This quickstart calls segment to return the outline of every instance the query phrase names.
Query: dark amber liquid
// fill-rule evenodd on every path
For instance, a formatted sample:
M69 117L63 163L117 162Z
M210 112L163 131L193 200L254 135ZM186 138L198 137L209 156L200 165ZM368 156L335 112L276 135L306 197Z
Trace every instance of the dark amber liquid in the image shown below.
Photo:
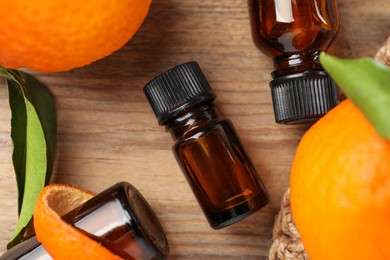
M170 128L177 141L173 148L177 159L193 191L211 226L216 229L224 227L242 219L267 204L270 199L242 145L230 121L222 118L215 108L200 107L196 111L176 120Z
M128 260L166 259L168 252L168 245L162 228L157 218L142 196L134 187L125 183L118 183L89 200L63 217L65 221L71 223L83 233L93 239L100 243L117 255ZM17 245L0 257L1 260L27 259L52 259L49 255L37 240L35 236ZM153 241L152 244L148 241Z
M274 57L287 53L293 54L313 50L326 50L333 39L338 29L337 7L334 0L295 0L281 8L275 8L278 3L283 4L284 0L248 0L251 19L252 33L255 44L263 51Z

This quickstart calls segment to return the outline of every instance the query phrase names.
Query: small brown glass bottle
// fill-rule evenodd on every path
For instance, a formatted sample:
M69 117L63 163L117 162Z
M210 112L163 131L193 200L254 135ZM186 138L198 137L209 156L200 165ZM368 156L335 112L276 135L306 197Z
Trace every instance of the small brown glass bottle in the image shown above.
M179 164L199 203L211 227L215 229L223 228L240 220L266 205L269 200L269 196L258 176L238 137L231 121L221 116L213 101L215 97L197 62L189 62L173 68L156 77L145 86L144 91L158 119L159 125L165 125L175 141L173 151Z
M339 24L336 0L248 0L253 40L256 46L263 52L273 58L274 68L272 75L274 79L270 82L276 121L278 123L299 123L316 120L327 112L337 104L336 88L335 84L323 69L319 61L319 53L328 49L335 38L339 28Z
M168 253L168 244L163 230L159 221L150 206L140 193L131 184L124 182L120 182L95 196L77 208L65 215L63 219L70 223L73 223L75 227L88 236L97 241L117 255L124 259L133 260L133 259L146 260L152 259L157 260L167 259ZM28 260L32 259L47 260L51 260L52 258L42 245L37 240L35 235L10 249L0 257L1 260Z

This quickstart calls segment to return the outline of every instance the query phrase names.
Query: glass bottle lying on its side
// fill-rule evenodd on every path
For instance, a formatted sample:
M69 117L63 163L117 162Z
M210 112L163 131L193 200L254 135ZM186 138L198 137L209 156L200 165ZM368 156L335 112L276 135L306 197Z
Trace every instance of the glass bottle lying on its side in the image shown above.
M72 224L85 234L94 239L110 250L115 254L125 259L149 259L160 260L167 259L169 249L165 234L159 221L150 206L140 193L131 184L124 182L120 182L105 190L70 212L62 218ZM1 260L29 260L33 259L46 260L51 260L52 258L42 245L37 240L35 235L10 249L0 257Z

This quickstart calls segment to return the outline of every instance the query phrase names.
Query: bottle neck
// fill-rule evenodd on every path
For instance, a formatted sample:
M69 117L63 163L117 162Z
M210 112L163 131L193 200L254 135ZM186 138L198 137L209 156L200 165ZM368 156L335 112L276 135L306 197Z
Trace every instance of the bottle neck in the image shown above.
M313 70L323 70L323 68L319 61L319 57L320 51L313 51L309 53L287 54L274 58L273 63L274 61L274 71L272 72L272 76L274 79L285 75L299 73L304 71Z
M195 106L191 107L185 112L167 121L166 130L170 132L174 140L181 139L193 134L195 131L199 130L221 118L221 114L220 113L213 102L206 102L208 103L199 104Z

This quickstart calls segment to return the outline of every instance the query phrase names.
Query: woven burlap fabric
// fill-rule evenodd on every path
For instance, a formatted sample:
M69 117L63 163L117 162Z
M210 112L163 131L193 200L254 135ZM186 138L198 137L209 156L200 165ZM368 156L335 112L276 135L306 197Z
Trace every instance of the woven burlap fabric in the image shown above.
M273 232L273 243L270 249L269 256L269 260L292 260L296 259L303 260L309 259L305 251L298 232L294 224L291 212L290 203L290 193L289 188L283 198L280 211L275 220Z
M273 230L273 243L270 249L269 256L269 260L308 260L309 258L305 252L304 247L301 241L300 236L295 226L291 212L290 203L290 192L288 189L283 198L280 211L276 217ZM375 59L389 66L390 66L390 36L385 44L381 47L375 56Z
M375 57L375 59L387 65L388 66L390 66L390 37L389 37L386 42L379 50L376 54Z

